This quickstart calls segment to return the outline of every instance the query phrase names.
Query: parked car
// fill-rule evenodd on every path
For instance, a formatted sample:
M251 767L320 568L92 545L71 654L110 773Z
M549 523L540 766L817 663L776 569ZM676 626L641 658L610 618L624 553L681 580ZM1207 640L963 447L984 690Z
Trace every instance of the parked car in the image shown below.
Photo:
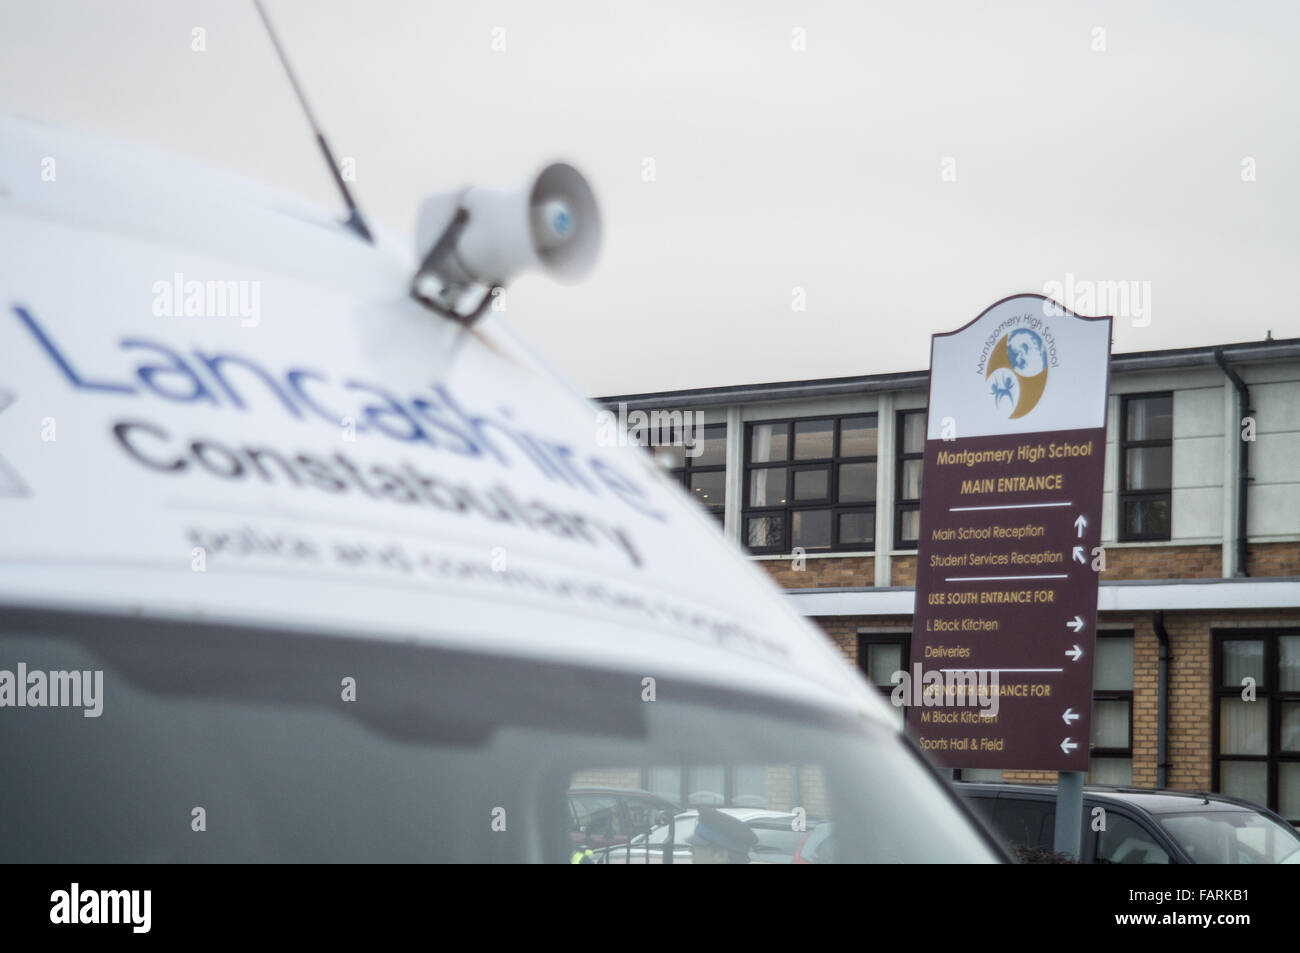
M826 864L835 863L835 841L833 835L834 826L832 822L826 822L810 829L796 847L792 862L796 864Z
M753 830L759 841L750 851L751 862L777 864L795 863L795 854L801 842L807 837L808 829L816 829L821 822L812 818L806 819L806 830L796 830L796 821L804 820L792 812L733 807L719 809L740 820ZM671 825L664 823L647 832L636 836L622 849L616 847L596 853L596 863L663 863L665 851L671 839L672 863L691 863L691 849L686 840L694 831L699 819L699 810L688 810L676 814Z
M667 799L643 790L619 788L582 787L569 789L568 800L570 821L569 837L574 846L596 849L627 843L632 837L649 831L658 825L666 824L668 818L680 811L680 807Z
M1223 794L1091 785L1085 786L1080 863L1131 864L1179 864L1202 863L1235 864L1300 863L1300 834L1279 815L1257 804ZM1050 853L1053 849L1057 790L1054 785L983 782L958 782L954 787L1009 848Z

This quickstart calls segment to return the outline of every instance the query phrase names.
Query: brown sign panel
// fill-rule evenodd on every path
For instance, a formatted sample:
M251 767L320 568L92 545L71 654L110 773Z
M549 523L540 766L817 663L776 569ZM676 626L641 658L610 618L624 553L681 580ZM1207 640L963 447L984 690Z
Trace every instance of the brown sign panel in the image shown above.
M1104 462L1110 319L1079 318L1038 295L1023 295L1001 301L959 331L934 337L910 666L894 695L907 705L907 725L938 762L954 767L1087 771L1088 764Z

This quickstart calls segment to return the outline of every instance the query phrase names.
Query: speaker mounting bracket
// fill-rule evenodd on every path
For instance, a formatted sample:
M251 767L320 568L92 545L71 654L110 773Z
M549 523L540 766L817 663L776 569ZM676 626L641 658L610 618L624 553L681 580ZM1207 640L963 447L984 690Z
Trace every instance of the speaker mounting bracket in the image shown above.
M441 263L454 254L458 240L470 221L469 212L457 201L456 211L415 272L410 287L411 296L430 309L467 327L476 323L486 312L496 294L505 289L498 283L483 284L484 291L475 307L469 311L460 310L456 305L468 287L442 278ZM427 286L435 282L441 286L431 293Z

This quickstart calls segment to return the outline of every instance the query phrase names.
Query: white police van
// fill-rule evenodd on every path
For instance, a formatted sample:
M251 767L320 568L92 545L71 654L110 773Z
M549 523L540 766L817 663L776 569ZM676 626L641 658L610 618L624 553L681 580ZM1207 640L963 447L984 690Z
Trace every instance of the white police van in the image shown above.
M561 164L518 193L465 192L425 205L415 250L257 188L183 163L26 121L0 121L0 775L0 861L570 861L578 840L566 794L576 785L650 788L675 804L743 803L834 826L836 860L986 862L1003 856L900 732L890 708L640 449L604 440L597 411L549 373L486 303L508 271L528 262L575 275L591 263L599 233L595 204L580 175ZM629 841L610 824L603 846Z

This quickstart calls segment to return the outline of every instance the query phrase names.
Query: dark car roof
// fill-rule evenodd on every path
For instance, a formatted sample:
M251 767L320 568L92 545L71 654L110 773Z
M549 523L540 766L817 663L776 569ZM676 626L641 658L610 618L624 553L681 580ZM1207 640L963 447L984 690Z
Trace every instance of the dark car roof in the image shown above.
M1153 814L1167 814L1214 811L1248 811L1272 814L1267 808L1246 800L1218 793L1181 791L1105 785L1084 785L1084 795L1095 800L1116 802L1132 805ZM958 781L953 783L959 794L994 793L1036 794L1054 797L1058 787L1054 784L1030 784L1026 783Z

